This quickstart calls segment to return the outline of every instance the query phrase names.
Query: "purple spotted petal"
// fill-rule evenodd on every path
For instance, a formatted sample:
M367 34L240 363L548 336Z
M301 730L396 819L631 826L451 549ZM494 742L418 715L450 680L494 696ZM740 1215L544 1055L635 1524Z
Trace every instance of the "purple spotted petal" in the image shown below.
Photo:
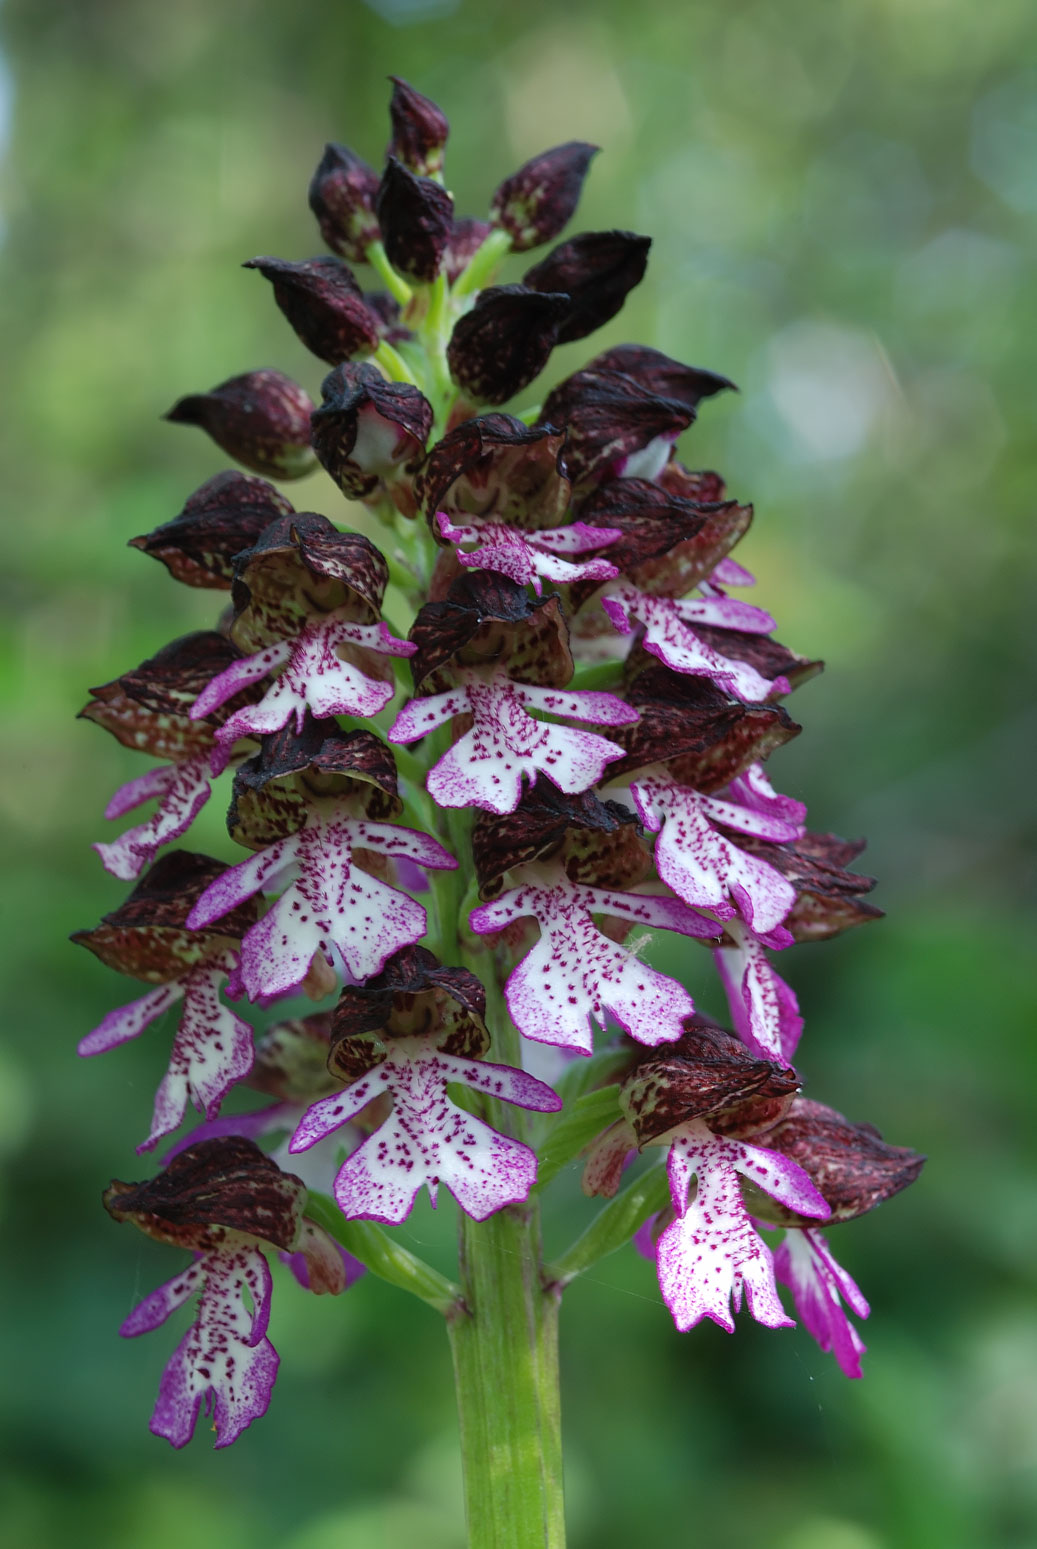
M182 1291L183 1276L153 1294L123 1326L122 1333L132 1336L154 1327L194 1290L202 1287L197 1318L181 1341L163 1374L150 1429L179 1449L190 1440L202 1405L217 1434L216 1447L228 1446L267 1409L278 1365L278 1356L265 1336L269 1313L271 1278L264 1254L256 1247L235 1245L210 1252L194 1264L189 1287ZM244 1301L245 1289L252 1300L251 1310Z
M783 820L795 831L789 836L794 839L802 836L807 813L805 805L795 799L775 792L761 763L755 763L730 782L730 798L745 808Z
M755 586L755 576L739 563L728 556L724 556L715 567L710 578L711 583L720 586Z
M105 816L113 819L151 799L158 798L160 804L153 816L144 823L131 828L113 842L93 845L108 872L122 880L134 880L154 858L160 848L184 834L207 801L211 792L209 759L208 755L153 769L120 788L109 803Z
M623 755L623 748L600 735L540 720L527 712L531 709L606 724L623 724L637 719L637 712L610 694L590 691L569 692L512 682L503 672L485 673L467 671L458 690L413 701L400 713L389 733L390 741L412 741L448 717L470 713L474 723L440 759L428 775L427 790L442 808L460 808L472 805L502 815L514 811L522 796L523 775L532 785L542 773L568 794L577 794L598 783L608 762Z
M233 662L209 682L195 700L190 711L190 719L197 720L205 718L246 687L261 680L289 660L291 653L291 641L280 641L261 651Z
M867 1318L871 1309L853 1278L835 1261L825 1238L817 1230L796 1228L787 1231L783 1241L774 1254L774 1267L777 1280L791 1288L797 1312L804 1325L824 1352L832 1352L845 1375L854 1379L862 1376L860 1359L866 1348L843 1307L844 1302L858 1317Z
M77 1051L80 1056L87 1057L108 1051L138 1036L146 1027L183 996L184 988L180 982L175 981L159 986L140 998L107 1014L100 1024L80 1041Z
M667 1166L675 1219L658 1238L657 1261L660 1289L679 1329L685 1332L706 1316L731 1333L744 1289L751 1316L768 1327L792 1327L776 1292L772 1255L754 1229L740 1193L740 1172L782 1201L793 1197L808 1205L807 1214L823 1217L829 1209L801 1169L775 1154L710 1132L703 1121L695 1120L681 1128L671 1145ZM692 1176L698 1181L693 1200L688 1198Z
M664 780L648 778L632 784L631 793L645 827L659 834L654 855L659 877L688 904L702 908L717 907L733 896L745 921L756 931L769 931L787 916L796 901L796 889L765 861L738 848L711 825L710 817L726 818L726 809L738 816L732 804L713 801L691 789Z
M747 1047L760 1055L790 1064L803 1029L803 1022L794 991L775 971L755 934L737 922L729 922L726 933L739 943L738 947L717 949L714 957L727 997L735 1029Z
M668 598L647 595L628 585L622 585L602 598L602 605L616 629L623 633L630 632L632 618L645 626L644 649L658 657L673 671L708 677L722 687L748 702L763 702L773 691L789 687L783 678L772 682L764 678L749 663L723 657L696 634L682 618L678 608L684 606Z
M156 1094L152 1123L148 1139L136 1149L141 1152L153 1149L159 1139L175 1130L183 1120L189 1098L212 1121L228 1091L251 1072L254 1057L251 1027L232 1012L220 999L219 986L224 971L197 969L179 981L185 995L180 1021L173 1043L169 1065Z
M610 580L619 573L616 567L602 557L574 563L559 556L602 546L620 535L618 529L588 527L581 523L553 531L525 533L505 523L473 520L463 525L454 525L447 514L439 512L436 518L441 536L457 545L457 559L462 567L492 570L505 575L522 585L532 585L538 596L542 591L542 577L560 584L584 580ZM468 553L459 547L466 542L478 545Z
M203 1259L199 1256L183 1272L154 1290L132 1311L119 1330L122 1337L133 1337L153 1331L163 1324L179 1307L202 1287L205 1277Z
M471 912L470 925L479 934L489 933L520 917L535 916L541 932L539 941L512 972L504 988L510 1011L518 1030L534 1041L564 1046L586 1054L592 1051L592 1024L604 1027L610 1013L632 1037L651 1045L680 1038L683 1020L694 1010L692 999L680 984L646 965L632 952L608 939L595 927L590 910L606 907L641 919L658 918L658 905L676 905L682 916L667 909L666 916L690 924L693 913L677 900L656 899L581 887L560 874L551 885L518 887ZM694 917L697 928L708 929L699 915Z

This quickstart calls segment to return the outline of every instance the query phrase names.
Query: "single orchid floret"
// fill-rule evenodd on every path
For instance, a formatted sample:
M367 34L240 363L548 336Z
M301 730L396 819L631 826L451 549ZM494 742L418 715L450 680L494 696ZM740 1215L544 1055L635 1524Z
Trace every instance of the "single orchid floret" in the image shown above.
M389 76L394 85L389 108L392 129L391 152L412 171L421 176L437 176L442 172L445 146L449 131L448 121L439 106L398 76Z
M799 838L805 829L806 806L794 798L775 792L762 763L755 762L743 770L731 780L729 791L730 799L745 808L783 820L795 831L788 837Z
M341 966L359 981L379 972L390 954L425 935L426 913L423 906L362 868L354 851L367 850L389 857L405 857L434 868L455 869L458 862L433 838L409 828L354 819L331 802L312 806L303 827L227 870L208 887L188 918L192 929L201 929L261 892L285 891L266 915L246 933L241 946L241 981L250 999L268 1000L296 989L305 978L316 953Z
M85 1057L106 1052L138 1036L167 1009L179 1004L180 1016L167 1071L157 1091L150 1134L138 1149L149 1150L181 1124L189 1100L213 1119L229 1089L250 1072L253 1056L251 1028L220 1001L220 984L236 972L238 940L257 918L257 906L247 903L233 910L217 930L192 931L185 922L191 908L222 869L219 862L185 851L174 851L153 864L123 905L93 930L77 932L72 939L87 948L109 966L155 985L144 997L109 1013L79 1044L78 1053Z
M521 800L523 774L531 784L543 773L566 793L577 794L598 783L610 758L620 757L624 749L597 734L537 719L529 710L606 725L627 723L637 718L637 712L609 693L594 691L572 691L512 681L504 669L456 668L457 688L411 702L402 709L388 733L390 742L411 742L456 716L472 716L473 723L445 753L428 774L427 789L441 807L460 808L472 805L500 814L512 812Z
M170 422L195 425L205 430L222 450L255 473L282 479L299 478L313 471L317 464L310 442L310 419L314 405L302 387L280 371L265 368L228 379L206 393L188 395L179 399L164 417Z
M823 1352L832 1352L843 1373L850 1378L861 1378L861 1357L867 1349L848 1315L847 1308L863 1320L869 1316L869 1305L853 1278L835 1260L824 1236L812 1228L795 1228L786 1231L783 1241L774 1252L774 1269L777 1280L791 1289L798 1316Z
M523 276L523 284L539 291L565 293L569 301L562 322L557 331L557 342L564 343L581 339L605 324L620 311L628 294L644 277L651 240L627 231L584 232L555 248Z
M529 385L545 367L558 337L559 328L571 309L569 295L513 284L488 287L479 293L473 306L456 321L448 343L446 357L451 377L473 403L501 404Z
M378 346L383 330L380 318L371 307L348 266L336 258L320 257L298 262L291 262L263 255L248 261L242 266L257 270L272 284L276 303L303 344L324 362L336 365L355 356L371 354Z
M551 425L529 426L512 416L497 412L479 415L456 426L429 450L428 458L417 477L416 490L430 522L441 512L463 524L473 517L528 531L556 527L565 520L571 502L571 485L566 472L564 456L565 432Z
M536 1179L537 1157L529 1147L497 1131L449 1101L446 1084L455 1083L535 1111L556 1112L563 1104L551 1088L522 1070L444 1053L429 1038L393 1039L379 1065L342 1092L316 1102L299 1126L291 1143L292 1152L305 1150L345 1123L382 1092L392 1096L393 1109L388 1119L351 1155L336 1177L335 1198L346 1217L398 1223L406 1218L423 1183L435 1207L439 1184L445 1185L468 1214L479 1221L507 1205L524 1201Z
M453 198L436 178L415 174L391 153L387 159L375 200L375 207L388 260L397 273L425 283L435 280L452 233L454 209Z
M766 1057L791 1061L802 1033L803 1021L794 991L776 972L766 954L764 947L783 948L793 944L794 938L784 926L779 925L762 937L740 921L728 920L725 925L725 944L714 952L714 959L724 987L736 1031L750 1049Z
M758 855L765 853L767 859L796 890L796 903L785 922L796 942L826 940L852 927L882 918L882 911L861 897L875 886L875 879L846 869L864 848L863 841L847 841L836 835L801 831L792 838L776 846L764 844L753 838L746 840L746 848Z
M237 555L253 546L267 527L279 517L293 514L292 503L266 480L229 469L211 478L190 496L178 516L145 534L129 540L130 546L158 559L176 580L194 587L225 590L230 588Z
M766 680L750 663L722 655L691 627L698 623L764 634L775 626L771 616L749 604L728 598L696 598L683 600L649 595L623 582L615 582L601 598L602 606L616 630L624 634L631 632L633 620L644 626L643 648L660 659L673 671L705 676L746 701L762 701L775 692L785 693L791 689L787 679Z
M660 1289L678 1329L684 1332L707 1316L730 1333L734 1331L733 1312L740 1310L743 1289L752 1318L770 1328L793 1325L781 1304L775 1284L772 1254L755 1231L741 1194L740 1177L748 1178L759 1188L804 1216L825 1219L830 1209L803 1170L787 1158L742 1141L714 1134L703 1119L692 1119L671 1136L667 1166L674 1219L657 1240L657 1265ZM693 1177L697 1181L693 1196L689 1194Z
M476 934L488 934L527 916L536 919L541 938L512 972L504 988L512 1018L521 1032L533 1041L561 1045L588 1055L592 1050L592 1024L604 1025L609 1014L637 1041L653 1045L678 1039L684 1019L695 1009L690 995L679 983L645 964L634 952L605 936L594 923L592 913L612 915L639 925L673 930L688 936L708 939L720 933L722 927L673 897L615 891L573 883L558 862L516 868L517 885L472 911L469 922Z
M217 1435L215 1447L227 1447L268 1408L279 1359L267 1336L272 1284L265 1248L304 1255L309 1288L318 1293L345 1290L346 1275L337 1246L324 1230L304 1217L306 1191L299 1178L284 1172L247 1140L229 1137L200 1142L177 1154L158 1177L137 1185L114 1181L104 1195L105 1206L116 1221L130 1221L152 1238L195 1252L195 1259L184 1271L149 1294L119 1330L125 1338L152 1331L194 1295L199 1294L198 1314L164 1371L150 1429L179 1449L190 1440L203 1405Z
M241 736L263 736L282 729L293 717L296 731L301 733L307 708L319 717L349 715L363 718L375 715L394 697L394 682L369 676L355 660L349 661L342 653L373 652L383 656L407 657L414 654L415 646L392 635L385 623L364 624L333 614L310 619L293 640L278 642L230 666L202 690L190 714L202 719L244 688L276 672L273 683L258 704L245 706L217 730L217 741L226 746Z
M513 252L526 251L556 237L574 213L590 163L600 147L574 140L546 150L525 163L498 186L492 197L490 215L492 224L509 234Z
M354 262L365 263L368 250L381 237L374 206L379 184L379 174L348 147L337 143L329 143L311 180L308 193L310 207L317 218L324 241L333 251Z
M713 908L731 898L750 929L764 934L782 923L796 902L796 888L760 856L748 853L718 831L714 824L765 840L780 841L795 837L796 829L783 821L708 795L672 781L662 769L641 775L629 788L644 828L659 835L654 853L659 877L683 900L694 907Z
M599 370L593 364L559 383L543 403L539 424L567 427L566 467L577 494L583 497L607 479L625 476L656 479L671 457L676 438L695 420L695 409L682 401L652 392L621 371Z
M619 575L616 566L600 557L574 562L564 557L607 546L620 533L615 529L589 526L581 522L553 530L525 533L505 523L478 519L455 525L447 514L441 512L435 517L440 536L458 546L456 559L463 568L492 570L509 577L520 585L532 585L538 596L542 593L542 577L560 584L571 584L577 581L607 581ZM472 551L463 551L459 546L466 543L478 545Z
M417 507L413 491L414 476L424 461L426 443L433 425L433 408L418 388L408 383L388 382L374 365L342 363L322 382L322 403L312 416L313 445L322 465L349 500L380 501L386 494L406 517L415 515ZM442 196L443 190L429 183Z

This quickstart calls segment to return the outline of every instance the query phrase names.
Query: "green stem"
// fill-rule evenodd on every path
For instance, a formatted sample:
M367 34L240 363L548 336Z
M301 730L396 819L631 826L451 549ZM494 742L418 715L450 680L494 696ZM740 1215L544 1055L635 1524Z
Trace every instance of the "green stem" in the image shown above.
M545 1281L560 1291L575 1278L605 1257L627 1243L647 1218L665 1207L669 1200L666 1167L657 1165L630 1184L603 1208L576 1242L557 1260L545 1269Z
M305 1214L322 1227L375 1274L390 1283L414 1295L445 1315L456 1315L461 1289L435 1269L400 1245L378 1226L368 1221L345 1219L327 1196L310 1191Z
M414 374L410 366L392 345L383 340L374 352L374 359L382 368L390 380L414 386L418 385Z
M465 296L482 289L501 260L511 249L511 238L505 231L497 229L489 233L453 286L452 294L455 298Z
M366 252L367 261L375 269L386 288L402 308L412 299L413 291L404 279L391 266L382 241L376 241L369 246Z
M458 1400L469 1549L565 1549L557 1337L559 1294L540 1285L539 1213L535 1205L508 1207L480 1223L462 1216L460 1252L464 1310L448 1318Z

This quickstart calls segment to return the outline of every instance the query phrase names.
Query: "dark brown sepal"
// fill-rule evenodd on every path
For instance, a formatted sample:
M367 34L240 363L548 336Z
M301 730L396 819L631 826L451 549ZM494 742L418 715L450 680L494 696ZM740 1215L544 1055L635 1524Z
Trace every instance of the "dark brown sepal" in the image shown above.
M295 263L271 257L259 257L244 263L244 267L258 270L272 284L276 303L303 344L322 360L334 366L357 355L371 354L377 347L382 333L378 316L372 311L350 269L338 258L319 257Z
M409 946L391 956L382 972L362 985L344 987L333 1015L332 1048L327 1068L341 1080L355 1080L384 1058L384 1045L392 1039L426 1037L445 1053L465 1058L479 1058L489 1049L490 1039L485 1023L486 995L480 979L466 968L442 966L432 952L420 946Z
M491 222L509 234L514 252L523 252L552 240L559 235L575 211L590 163L599 148L584 142L574 141L551 148L528 161L499 185L491 200Z
M793 690L823 671L824 661L807 658L769 636L695 623L695 634L722 656L749 664L766 679L772 681L779 677L785 677Z
M226 864L195 852L180 850L165 853L148 869L120 907L106 915L95 929L74 932L70 940L91 950L103 963L119 972L153 983L164 983L222 954L259 919L259 899L250 899L223 916L216 925L199 930L189 930L184 922L206 888L226 871Z
M539 422L567 428L566 467L579 495L583 495L608 478L622 474L627 458L644 449L659 437L675 437L695 420L695 411L683 402L652 393L630 377L620 372L587 368L562 381L545 399Z
M453 199L441 184L430 178L416 175L394 156L389 156L376 197L376 211L389 261L397 272L419 281L430 282L436 278L451 237L453 222Z
M926 1158L910 1149L887 1144L872 1124L852 1124L833 1108L798 1096L792 1103L786 1117L757 1139L759 1145L787 1156L804 1169L832 1210L825 1225L852 1219L870 1211L917 1180ZM817 1223L787 1210L775 1201L753 1189L752 1212L761 1219L785 1226L810 1227Z
M631 1121L640 1147L648 1144L682 1123L698 1118L709 1118L711 1128L744 1136L772 1124L783 1108L799 1088L801 1082L794 1069L751 1055L739 1038L700 1014L686 1019L681 1040L650 1052L628 1076L621 1089L620 1106Z
M245 1082L248 1086L282 1102L297 1104L313 1102L339 1088L340 1082L328 1073L327 1062L331 1040L332 1014L326 1011L275 1023L256 1039L254 1065Z
M416 690L429 695L453 685L452 668L501 665L515 681L554 687L568 684L574 668L568 640L568 630L558 595L550 592L534 599L522 585L492 571L467 571L451 584L445 601L426 603L418 612L408 637L418 648L410 660Z
M316 464L310 442L310 417L314 406L301 386L279 371L266 368L229 379L206 393L188 395L178 400L164 417L171 422L200 426L223 451L254 472L283 479L299 478L311 472Z
M292 503L265 480L230 469L211 478L190 496L178 516L147 533L129 540L129 545L160 560L176 580L198 588L229 589L236 555L253 544L266 526L279 516L292 513Z
M737 841L740 847L759 856L795 886L798 898L784 924L798 943L828 939L850 928L882 917L883 911L863 901L860 895L871 892L876 879L845 870L845 863L855 858L864 847L863 842L849 842L830 834L806 833L797 841L785 844L774 844L739 835Z
M309 204L318 221L323 239L332 250L352 262L364 262L368 248L381 237L374 207L380 181L379 174L346 146L329 142L309 186Z
M230 631L233 639L247 653L278 640L293 637L307 620L319 613L343 610L357 622L377 622L388 578L388 565L379 550L363 534L339 531L323 514L305 512L278 519L266 528L254 546L240 554L236 562L232 594L236 615Z
M432 448L417 481L416 490L431 523L438 512L444 512L456 521L471 516L488 517L528 531L560 525L571 502L571 485L564 466L564 432L546 424L532 427L507 414L492 413L472 418L452 430Z
M227 821L231 838L247 847L259 850L302 827L314 802L329 800L348 805L351 814L379 821L398 817L403 807L397 789L395 760L389 748L375 734L363 729L341 732L335 720L319 720L307 714L301 735L295 732L293 723L262 739L260 752L237 769Z
M227 1232L247 1234L284 1250L292 1250L299 1233L307 1191L300 1177L284 1172L250 1140L234 1135L201 1140L177 1153L156 1177L133 1185L114 1179L102 1198L106 1209L117 1222L129 1221L154 1239L197 1251L218 1244Z
M663 764L677 781L706 793L720 791L734 777L798 734L802 728L777 704L748 704L730 697L708 679L673 672L643 652L637 659L620 696L640 712L640 721L629 726L609 727L609 737L627 749L625 756L610 764L607 778L613 781L654 764Z
M500 893L507 871L529 863L553 858L559 860L572 880L607 887L628 888L645 879L651 869L651 858L635 814L619 803L600 800L592 791L569 796L544 780L529 789L514 812L505 815L479 814L472 833L472 851L481 897L488 898Z
M635 344L623 344L605 351L588 363L588 369L616 371L628 375L646 390L660 396L675 399L695 410L702 400L725 390L738 391L737 387L730 379L705 369L688 366L651 347Z
M390 153L417 175L431 177L442 171L449 126L446 117L435 103L397 76L389 76L394 88L389 107L392 130Z
M225 636L215 631L199 631L176 639L151 658L115 680L90 690L92 698L79 716L104 727L126 747L175 761L211 751L214 729L245 704L255 702L263 693L258 684L249 686L207 717L192 721L189 711L198 695L214 677L241 658L239 651Z
M565 343L582 339L606 323L620 311L629 292L639 284L645 273L651 240L626 231L613 230L581 234L558 246L523 276L523 284L538 291L567 293L569 303L557 333L557 343Z
M723 501L726 493L725 480L713 470L688 470L677 458L671 458L658 476L658 483L670 494L697 504L711 504Z
M522 390L543 370L558 338L558 326L569 310L569 296L513 284L491 287L480 292L472 309L455 323L446 353L452 378L475 402L500 404Z
M493 229L488 222L472 217L460 217L453 220L449 240L443 255L443 267L448 283L453 285Z
M622 535L600 552L641 590L656 595L681 597L709 576L716 566L747 531L752 521L753 507L730 501L703 505L673 496L654 482L630 477L606 481L580 508L580 520L590 525L618 529ZM579 609L600 589L600 583L582 582L571 588L572 606Z
M374 494L382 484L410 477L424 460L426 442L432 427L433 409L419 389L411 384L389 382L370 364L343 363L322 382L323 404L312 415L313 444L320 462L349 499L364 499Z

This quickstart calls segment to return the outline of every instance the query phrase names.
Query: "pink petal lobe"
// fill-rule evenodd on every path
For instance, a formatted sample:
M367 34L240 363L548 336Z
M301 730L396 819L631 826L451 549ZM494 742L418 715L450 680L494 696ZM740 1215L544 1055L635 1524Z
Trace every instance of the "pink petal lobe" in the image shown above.
M774 1255L775 1272L778 1280L792 1290L796 1309L804 1325L823 1351L833 1353L843 1373L850 1378L862 1377L861 1358L866 1348L843 1307L844 1302L858 1317L867 1318L870 1311L868 1303L853 1279L835 1260L825 1238L815 1229L789 1229Z

